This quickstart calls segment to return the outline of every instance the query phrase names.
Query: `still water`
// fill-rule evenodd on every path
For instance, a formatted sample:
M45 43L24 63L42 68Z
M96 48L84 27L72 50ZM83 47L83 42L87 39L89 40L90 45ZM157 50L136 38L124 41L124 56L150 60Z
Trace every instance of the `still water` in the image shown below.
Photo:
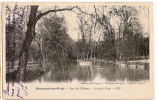
M101 79L105 81L125 81L132 82L145 81L149 80L149 71L144 69L131 68L118 66L114 64L97 63L89 66L81 66L78 64L70 64L65 68L60 68L58 67L54 68L50 68L49 71L44 74L38 81L58 82L70 82L75 80L80 81L92 81L96 79L97 78Z

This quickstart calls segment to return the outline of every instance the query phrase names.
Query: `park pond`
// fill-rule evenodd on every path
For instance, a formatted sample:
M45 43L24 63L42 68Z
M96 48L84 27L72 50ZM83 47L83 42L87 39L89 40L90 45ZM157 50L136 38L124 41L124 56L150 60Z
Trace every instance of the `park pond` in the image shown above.
M144 81L148 81L149 79L149 70L145 69L140 69L136 67L137 68L131 67L127 67L127 65L119 66L115 64L111 63L95 63L87 66L83 66L75 63L76 64L72 63L74 64L68 64L70 65L65 68L59 68L58 66L54 67L56 68L52 67L45 73L36 80L34 81L45 82L71 82L75 80L80 81L93 81L98 78L103 80L106 81L126 81L131 82Z

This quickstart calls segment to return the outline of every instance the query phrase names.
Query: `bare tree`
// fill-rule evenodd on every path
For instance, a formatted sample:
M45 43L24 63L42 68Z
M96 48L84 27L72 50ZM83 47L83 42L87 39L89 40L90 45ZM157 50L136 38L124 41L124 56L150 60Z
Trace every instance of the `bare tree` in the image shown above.
M133 27L137 26L136 23L137 25L138 23L138 27L140 27L140 24L139 26L137 18L136 15L137 15L137 11L134 7L128 6L122 6L120 7L113 7L111 13L112 11L112 15L115 16L115 15L120 18L119 20L120 22L118 24L119 31L118 32L118 37L116 38L119 38L119 42L118 40L119 44L118 42L119 51L121 51L119 56L121 59L121 55L124 60L124 56L128 56L128 54L131 50L132 54L132 57L133 55L135 59L135 40L134 42L135 28ZM132 49L130 50L129 51L127 47L130 45ZM121 48L122 46L124 48ZM130 43L129 41L130 39ZM120 46L121 44L121 47Z

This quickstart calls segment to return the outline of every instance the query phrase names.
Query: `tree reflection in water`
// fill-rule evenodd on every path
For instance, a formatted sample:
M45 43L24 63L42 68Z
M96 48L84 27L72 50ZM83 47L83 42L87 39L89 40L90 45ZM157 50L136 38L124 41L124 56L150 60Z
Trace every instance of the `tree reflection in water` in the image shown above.
M91 67L89 66L81 66L83 67L79 67L79 73L78 80L87 81L89 80L90 82L93 78L93 71Z
M149 72L148 70L130 69L132 68L123 67L119 67L114 64L107 64L97 63L97 64L90 66L80 66L76 64L69 64L69 66L64 67L60 67L56 66L55 68L50 68L48 72L42 77L41 76L40 82L41 80L46 81L63 82L71 82L72 80L85 81L92 81L98 77L103 80L106 81L126 81L130 82L135 81L142 81L149 80Z

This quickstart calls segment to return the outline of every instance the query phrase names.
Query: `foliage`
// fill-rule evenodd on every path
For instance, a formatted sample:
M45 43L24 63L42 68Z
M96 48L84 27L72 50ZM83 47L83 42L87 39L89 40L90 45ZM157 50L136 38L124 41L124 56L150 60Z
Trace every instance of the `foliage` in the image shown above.
M66 22L65 24L64 18L61 18L56 16L52 16L49 18L45 17L41 23L42 23L42 27L40 29L41 34L42 32L43 44L43 51L45 56L48 61L48 62L52 63L55 62L60 64L64 64L69 61L76 59L76 51L75 42L71 39L67 33Z

